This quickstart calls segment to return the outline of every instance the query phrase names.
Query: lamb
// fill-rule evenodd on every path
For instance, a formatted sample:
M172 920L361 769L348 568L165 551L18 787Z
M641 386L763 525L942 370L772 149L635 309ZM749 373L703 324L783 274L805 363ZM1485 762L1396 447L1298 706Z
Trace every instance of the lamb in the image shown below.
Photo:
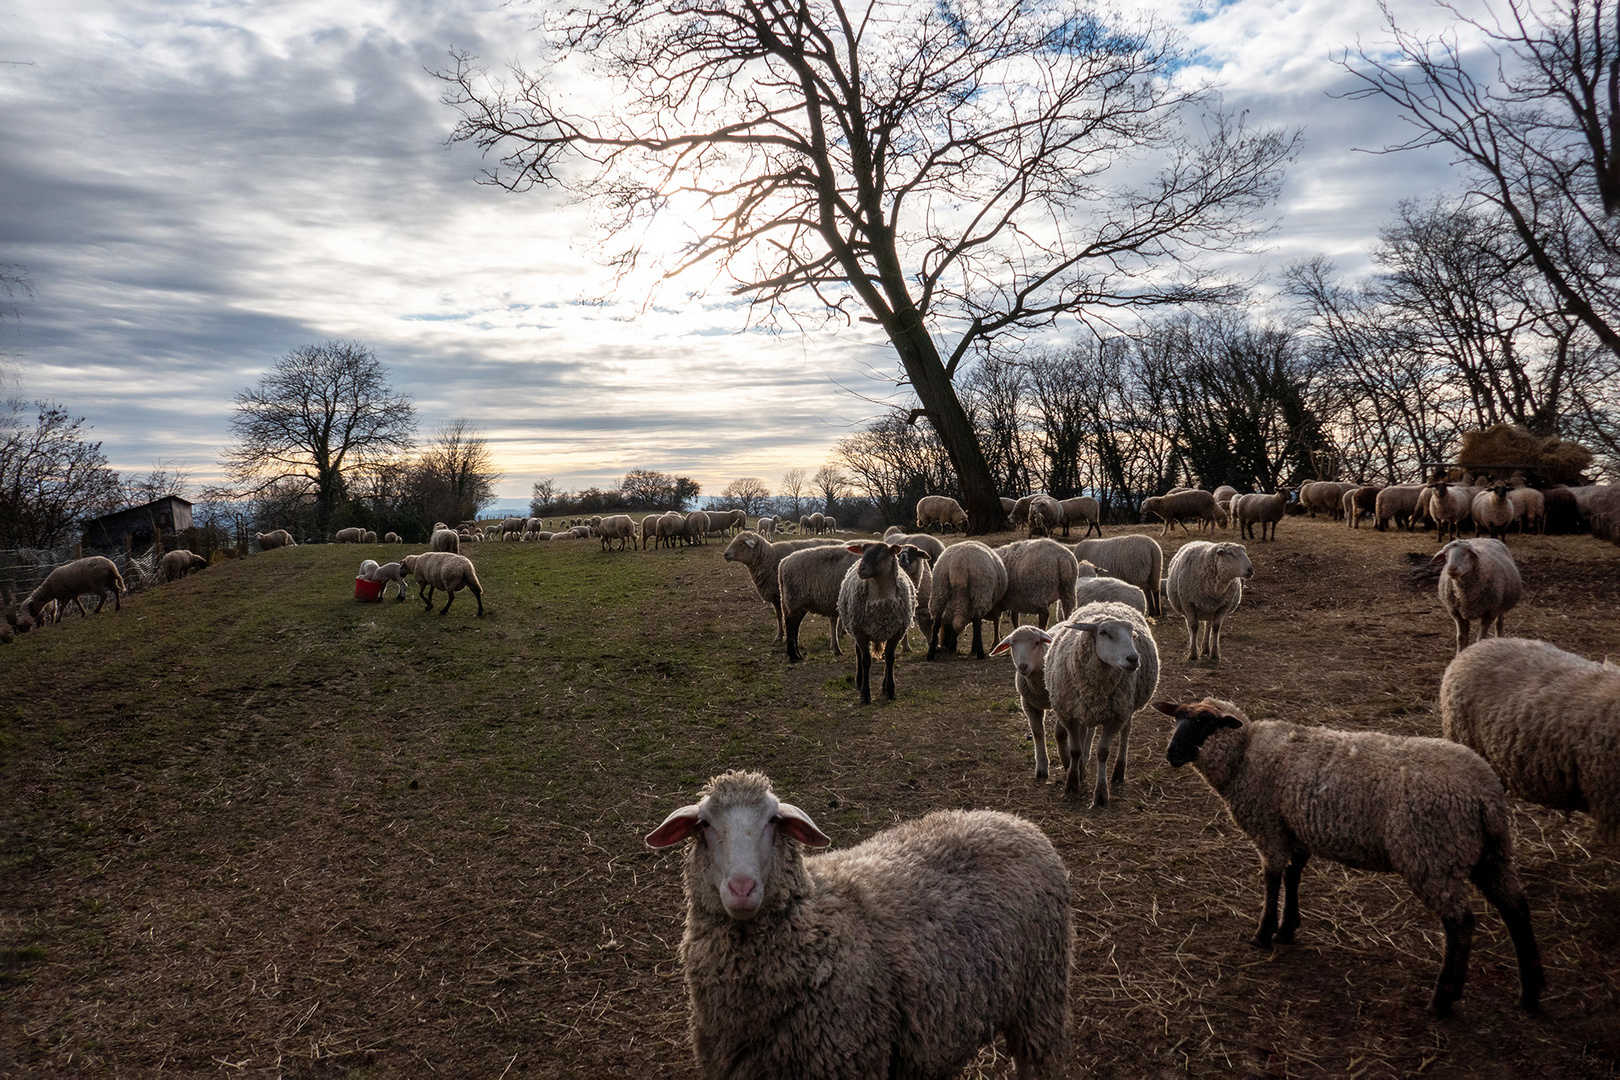
M1147 615L1147 597L1140 588L1115 578L1107 577L1085 577L1083 573L1076 586L1075 607L1079 608L1091 603L1107 601L1125 604ZM1082 572L1089 563L1082 563Z
M1157 687L1160 667L1156 643L1144 615L1123 603L1099 602L1078 609L1050 635L1044 675L1062 764L1066 767L1065 797L1078 798L1081 776L1086 768L1093 728L1097 730L1097 759L1093 806L1105 807L1109 799L1108 760L1114 738L1119 738L1119 751L1113 771L1113 785L1122 785L1132 716L1150 700Z
M1475 495L1471 505L1471 514L1475 524L1476 532L1488 532L1491 538L1498 539L1505 537L1508 528L1520 515L1509 495L1509 487L1505 484L1497 484Z
M954 655L961 630L971 621L973 632L972 655L979 660L985 658L981 624L983 619L997 617L993 632L999 625L997 609L1007 588L1007 569L994 551L978 541L963 541L946 549L934 565L928 613L933 622L927 659L935 660L942 649Z
M1259 927L1251 945L1292 944L1299 922L1298 883L1309 856L1314 853L1356 868L1399 873L1445 926L1445 956L1429 1007L1436 1016L1447 1017L1463 989L1474 924L1467 887L1471 879L1501 914L1513 940L1519 966L1522 1008L1535 1013L1545 981L1524 892L1515 869L1510 819L1502 785L1485 761L1471 750L1445 740L1308 727L1281 721L1253 722L1233 703L1208 698L1187 704L1155 703L1156 708L1177 720L1166 754L1173 768L1192 763L1258 849L1267 888ZM1287 882L1281 924L1275 912L1279 887Z
M901 544L900 565L902 569L913 582L915 594L914 620L926 640L930 638L933 622L928 610L932 589L932 556L920 546L911 544ZM910 653L909 628L907 634L902 636L901 645L905 652Z
M843 655L839 645L840 629L838 598L845 573L857 557L842 544L824 544L787 553L778 563L778 586L789 661L800 662L806 657L799 645L798 632L803 619L808 614L824 615L831 620L830 634L833 655Z
M1085 536L1090 536L1094 529L1099 537L1103 534L1100 525L1100 507L1097 499L1087 496L1061 500L1063 532L1065 538L1069 536L1071 523L1084 520L1087 526Z
M1270 540L1275 541L1275 525L1284 517L1290 496L1288 488L1284 488L1272 494L1257 493L1236 496L1231 504L1232 515L1239 525L1241 536L1245 539L1254 539L1253 528L1257 523L1260 527L1260 541L1265 542L1267 538L1267 526L1270 525Z
M478 602L478 617L483 618L483 611L481 597L482 589L471 561L461 554L433 551L405 557L402 561L402 571L417 578L420 594L427 609L431 610L433 589L443 589L447 594L446 604L439 614L445 614L453 602L455 593L462 588L469 588Z
M1032 539L1013 542L995 549L1005 568L1007 584L1002 598L993 611L991 617L998 631L1000 614L1005 611L1010 614L1012 625L1016 628L1020 614L1036 614L1039 627L1045 630L1050 616L1050 606L1055 602L1059 607L1059 619L1066 619L1074 608L1076 583L1081 573L1079 561L1070 549L1052 539Z
M768 539L774 534L776 525L776 518L769 516L761 516L756 522L755 532L762 537ZM746 530L746 524L742 527Z
M947 527L953 528L960 532L965 532L968 526L967 514L956 500L947 496L929 495L919 499L916 505L916 524L919 531L926 532L930 525L938 524L942 530Z
M1158 542L1148 535L1128 534L1111 538L1082 540L1070 546L1077 558L1093 563L1099 571L1136 586L1142 590L1147 599L1149 616L1161 616L1161 580L1164 562L1163 552Z
M1375 501L1375 529L1383 532L1391 521L1410 532L1414 524L1414 517L1420 493L1425 490L1423 485L1408 485L1386 486L1379 491Z
M902 546L909 545L915 546L926 552L936 565L946 546L938 537L927 533L907 534L902 526L891 526L885 533L883 538L885 542Z
M407 588L406 573L403 563L399 561L393 561L376 567L370 572L369 580L382 583L383 587L379 593L379 598L386 594L387 582L395 582L398 588L395 601L400 602L405 601Z
M255 535L255 539L260 547L261 551L273 550L282 547L297 546L290 533L283 529L278 529L267 533L260 533Z
M1460 525L1471 516L1472 496L1464 486L1437 481L1428 485L1430 496L1427 511L1437 525L1437 539L1443 544L1448 533L1453 540L1459 539Z
M378 561L371 559L366 559L361 562L357 572L357 579L362 579L368 581L373 581L372 575L379 567Z
M1212 531L1221 516L1212 493L1199 489L1191 489L1148 498L1140 506L1141 515L1154 514L1165 520L1161 535L1167 535L1173 523L1180 523L1184 531L1188 531L1182 519L1192 517L1199 518L1201 531L1204 523L1208 523Z
M1052 705L1045 683L1045 656L1053 637L1042 628L1030 626L1017 626L993 648L990 655L995 656L1010 652L1015 672L1014 681L1022 709L1029 724L1035 752L1035 774L1037 781L1045 781L1048 775L1049 762L1046 744L1044 717Z
M362 543L366 531L357 527L351 527L338 530L334 537L334 543Z
M89 615L81 600L82 595L95 594L99 598L98 611L104 607L106 595L111 595L117 611L121 610L121 596L126 590L125 583L113 560L100 556L88 556L57 567L44 580L22 603L18 615L18 629L25 630L41 623L46 608L54 602L58 602L57 619L66 614L68 605L77 606L82 616Z
M1240 544L1194 541L1186 544L1177 552L1168 569L1165 600L1170 609L1186 620L1189 642L1185 662L1191 664L1204 657L1215 665L1220 665L1220 633L1225 620L1241 603L1244 580L1252 578L1253 569L1244 547Z
M903 548L883 543L847 544L846 551L860 554L860 559L846 570L837 599L839 625L854 637L857 663L856 685L863 705L871 703L870 683L873 647L882 644L885 672L882 688L885 698L895 701L896 695L893 671L896 646L906 635L914 616L916 601L915 587L910 577L900 569L897 558Z
M430 539L429 551L439 553L459 553L460 539L456 531L445 528L439 528L434 531Z
M732 772L711 779L696 804L676 809L645 840L654 849L693 840L684 853L685 928L679 950L690 1007L690 1031L698 1072L705 1077L794 1077L803 1080L880 1077L948 1077L962 1071L999 1030L1021 1078L1057 1077L1070 1065L1069 994L1072 936L1068 871L1045 835L1033 824L1004 812L944 810L893 827L848 850L805 856L800 845L824 848L831 842L802 809L776 799L764 774Z
M1515 796L1556 810L1589 812L1605 842L1620 848L1620 666L1588 660L1542 641L1497 637L1465 648L1449 663L1440 685L1439 702L1442 735L1483 755Z
M1472 620L1480 619L1480 641L1487 636L1494 620L1496 637L1501 637L1505 613L1516 605L1522 594L1522 577L1506 545L1495 538L1450 542L1430 559L1430 565L1443 564L1438 587L1440 600L1456 624L1456 655L1468 646Z
M165 582L171 582L189 573L207 568L209 564L208 559L187 550L175 550L165 554L160 561L160 572Z
M760 599L772 606L776 613L777 631L773 643L785 640L785 628L778 574L780 561L791 552L813 547L831 546L835 541L811 538L772 543L755 532L745 530L734 538L724 551L723 557L726 562L739 562L748 569Z
M611 515L604 518L599 529L602 551L608 551L611 541L618 540L618 551L624 551L627 541L634 547L635 533L635 523L629 515Z
M828 534L836 534L838 530L838 526L837 519L831 515L826 515L822 524L822 531Z

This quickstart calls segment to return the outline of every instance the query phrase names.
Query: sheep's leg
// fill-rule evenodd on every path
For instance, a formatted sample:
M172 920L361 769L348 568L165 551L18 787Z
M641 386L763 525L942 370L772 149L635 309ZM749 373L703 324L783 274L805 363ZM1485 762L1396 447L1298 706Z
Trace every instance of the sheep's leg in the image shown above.
M1531 1013L1539 1012L1539 997L1545 985L1545 976L1530 919L1528 903L1515 875L1509 877L1511 870L1496 862L1482 861L1471 876L1488 900L1501 914L1514 944L1521 984L1520 1007Z
M785 629L788 659L790 663L800 662L805 658L799 644L799 630L804 617L804 613L796 612L786 617Z
M1185 616L1187 626L1188 638L1188 650L1184 661L1189 664L1196 662L1198 658L1198 639L1201 632L1201 626L1199 620L1191 616Z
M1298 888L1301 876L1309 857L1309 852L1300 852L1295 854L1284 871L1284 899L1281 923L1277 930L1274 940L1279 944L1292 945L1295 939L1295 932L1300 923L1298 900Z
M1086 772L1089 753L1089 743L1091 739L1091 730L1070 731L1069 748L1069 767L1066 775L1065 790L1066 797L1078 798L1080 790L1080 777Z
M1468 646L1470 634L1470 621L1456 614L1452 614L1456 628L1456 653L1459 653ZM1481 638L1483 638L1486 627L1482 626Z
M1108 793L1107 770L1112 739L1109 727L1105 725L1098 729L1096 753L1096 779L1093 806L1097 808L1106 807L1108 803Z
M420 582L418 597L424 601L425 609L431 610L432 606L432 595L433 589L425 582Z
M782 642L785 638L785 620L782 605L779 597L770 600L776 615L777 629L773 644Z
M936 659L940 650L940 642L944 621L942 619L934 622L928 635L928 649L926 655L927 660L932 661Z
M896 699L896 693L894 677L894 668L895 654L897 642L904 637L904 633L899 637L888 641L884 650L885 676L883 684L884 697L891 702Z
M1128 717L1119 732L1119 747L1111 782L1116 787L1124 783L1125 765L1131 728L1131 721Z
M1046 744L1044 722L1044 710L1023 702L1023 710L1028 720L1035 749L1035 777L1037 781L1045 781L1048 776L1049 761ZM1056 727L1062 753L1063 764L1067 765L1066 734L1059 723Z
M856 685L863 706L870 704L871 696L869 687L871 662L870 643L864 632L856 631L854 635L856 648L857 671L856 676Z
M1452 1004L1462 997L1474 926L1474 917L1471 910L1465 908L1460 917L1443 918L1446 936L1445 956L1429 1008L1430 1013L1440 1018L1450 1017Z
M839 618L836 614L829 617L830 621L830 632L832 648L832 654L836 656L842 656L843 654L839 643L839 639L841 635L840 622Z
M981 660L987 659L983 645L982 620L976 618L973 622L973 634L971 654L973 658ZM999 616L997 622L999 623Z
M1220 635L1225 616L1223 612L1214 616L1208 623L1208 645L1209 657L1213 665L1219 666L1221 662L1220 647Z
M446 603L439 613L442 617L448 611L454 599L456 589L447 587L445 590L447 597Z
M477 602L478 609L477 614L477 618L482 618L484 614L481 597L481 589L474 586L468 586L473 593Z
M1272 862L1268 861L1264 864L1265 894L1261 919L1255 935L1249 943L1258 948L1271 948L1278 927L1277 902L1283 876L1282 870L1274 869Z

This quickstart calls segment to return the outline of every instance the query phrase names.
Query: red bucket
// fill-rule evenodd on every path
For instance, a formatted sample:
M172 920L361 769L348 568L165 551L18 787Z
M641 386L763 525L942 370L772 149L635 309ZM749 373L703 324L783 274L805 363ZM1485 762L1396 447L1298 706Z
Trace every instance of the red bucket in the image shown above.
M358 576L355 580L355 598L360 601L373 602L380 602L385 583L372 581Z

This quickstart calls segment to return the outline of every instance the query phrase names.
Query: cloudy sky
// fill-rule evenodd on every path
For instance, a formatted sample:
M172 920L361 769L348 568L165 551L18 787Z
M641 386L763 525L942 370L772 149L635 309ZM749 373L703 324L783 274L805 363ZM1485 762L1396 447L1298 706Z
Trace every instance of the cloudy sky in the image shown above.
M819 466L837 440L872 414L894 360L869 327L771 334L748 328L747 312L716 287L694 301L685 282L650 299L644 284L615 291L598 259L590 207L545 190L516 195L477 184L477 150L445 143L457 115L439 101L451 47L473 51L492 66L536 59L532 9L481 0L59 0L0 8L0 262L23 268L34 286L0 324L0 347L28 396L51 398L86 416L116 468L139 473L161 458L183 463L199 481L215 475L234 395L293 346L338 337L368 342L418 405L424 430L461 416L484 427L505 471L501 501L520 504L542 474L569 488L609 482L635 466L693 475L710 494L742 474L776 481L787 468ZM1388 38L1374 5L1337 0L1159 0L1162 20L1178 28L1197 63L1183 74L1217 81L1229 108L1248 110L1249 123L1302 127L1305 139L1276 209L1278 227L1252 265L1262 271L1320 252L1353 272L1396 202L1455 186L1447 160L1433 153L1379 156L1355 152L1401 139L1403 128L1385 106L1338 98L1352 83L1331 58L1359 40L1370 47ZM1403 27L1436 33L1449 25L1442 9L1403 0L1392 4Z

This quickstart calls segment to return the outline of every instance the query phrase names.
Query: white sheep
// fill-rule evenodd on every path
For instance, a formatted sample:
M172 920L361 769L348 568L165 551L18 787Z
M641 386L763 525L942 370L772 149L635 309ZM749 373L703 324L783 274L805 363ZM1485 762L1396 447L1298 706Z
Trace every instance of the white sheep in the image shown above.
M1481 620L1479 637L1482 641L1491 631L1493 622L1496 636L1501 637L1505 613L1517 605L1522 593L1522 577L1508 549L1502 541L1487 538L1450 542L1430 559L1430 564L1442 564L1438 588L1439 598L1456 625L1456 654L1468 646L1472 620Z
M408 556L401 562L404 573L414 576L419 584L419 594L428 610L432 605L432 594L435 589L444 589L447 595L446 603L440 614L445 614L453 602L455 593L465 586L474 594L478 605L477 617L482 618L484 613L481 599L482 589L471 561L457 553L435 551Z
M383 587L379 592L379 599L386 595L387 583L394 582L397 586L396 601L403 601L406 597L407 586L405 569L401 561L393 561L376 567L370 572L369 580L381 583Z
M379 568L379 564L376 560L368 558L362 561L357 572L357 579L369 581L374 580L372 574Z
M1217 666L1221 663L1220 638L1223 622L1241 603L1245 580L1252 578L1253 569L1244 547L1240 544L1194 541L1186 544L1176 553L1167 571L1165 600L1170 609L1183 617L1186 623L1189 641L1185 661L1191 664L1204 657Z
M1099 537L1103 534L1100 525L1100 506L1097 499L1089 496L1080 496L1060 501L1064 537L1070 536L1070 527L1074 522L1084 521L1087 527L1084 536L1090 536L1094 530Z
M365 530L357 527L351 527L338 530L334 536L334 543L360 543L364 540Z
M634 520L628 515L611 515L603 518L599 530L602 551L607 552L614 540L618 540L618 551L624 551L627 542L634 546L636 528Z
M1085 575L1084 570L1090 563L1082 563L1082 575L1076 585L1074 605L1076 609L1087 604L1104 601L1122 603L1134 608L1145 615L1147 614L1147 597L1140 588L1116 578Z
M1199 519L1200 531L1207 522L1212 531L1223 519L1223 512L1219 510L1212 492L1199 489L1187 489L1145 499L1141 505L1140 512L1144 517L1149 514L1160 516L1165 522L1160 536L1168 534L1172 524L1180 524L1184 531L1188 531L1182 519L1193 517Z
M778 586L789 662L801 662L805 655L799 644L799 627L807 614L827 616L831 622L830 634L833 655L843 655L839 645L840 629L838 599L845 573L858 557L841 544L831 543L790 552L780 559L778 566Z
M778 801L761 773L730 773L711 779L697 803L675 810L645 840L657 849L691 840L682 861L686 911L680 955L691 1012L689 1025L698 1072L706 1077L848 1080L883 1077L942 1078L958 1074L1000 1032L1021 1078L1056 1078L1070 1067L1069 988L1072 940L1068 872L1047 837L1031 823L1002 812L945 810L891 828L850 849L806 857L799 846L825 847L831 842L803 809Z
M1443 481L1437 481L1427 485L1429 499L1426 505L1426 512L1436 522L1438 542L1444 544L1448 535L1454 540L1459 538L1459 530L1462 523L1471 517L1473 494L1469 488ZM1421 501L1420 508L1425 508Z
M286 529L278 529L267 533L255 534L255 538L262 552L284 547L298 546L290 534Z
M209 564L207 559L188 550L180 549L166 553L160 561L160 574L165 582L171 582L185 576L189 573L206 569Z
M1038 782L1048 778L1049 765L1044 719L1052 704L1044 681L1046 652L1054 636L1041 628L1030 626L1017 626L992 649L990 655L995 656L1010 652L1015 672L1015 689L1019 695L1020 705L1029 724L1035 752L1035 775Z
M77 606L82 616L89 615L81 600L82 595L96 594L99 600L98 611L104 608L106 597L110 595L114 602L116 611L121 610L121 596L126 590L125 583L113 560L100 556L87 556L57 567L22 601L18 614L18 627L20 631L41 624L47 607L53 603L57 603L56 620L65 615L68 605Z
M871 703L870 683L873 647L882 644L885 672L882 688L885 698L895 701L894 664L896 647L909 628L915 612L916 592L912 580L901 568L897 558L903 550L899 546L882 543L849 544L844 550L861 556L844 574L837 600L839 626L854 637L857 664L856 685L863 705Z
M972 655L978 659L985 659L981 621L993 617L992 634L999 625L998 606L1007 588L1006 568L994 551L978 541L963 541L945 549L936 562L933 570L929 610L933 625L927 659L934 661L942 651L955 655L959 633L971 622L973 632Z
M1163 550L1155 538L1140 534L1128 534L1111 538L1082 540L1070 546L1077 558L1092 563L1099 571L1134 585L1142 590L1147 599L1149 616L1161 616L1161 584L1164 562Z
M1045 630L1049 620L1051 604L1058 604L1060 620L1068 617L1074 607L1076 582L1081 575L1080 562L1069 548L1052 539L1037 538L1013 542L994 549L1005 567L1007 584L1001 599L992 612L991 618L999 633L1000 613L1009 613L1012 625L1017 627L1020 614L1036 615L1038 626ZM1094 566L1089 576L1095 576Z
M438 553L459 553L460 543L460 538L455 531L445 528L436 528L430 537L429 547L430 551Z
M1285 515L1291 492L1284 488L1273 494L1258 493L1239 495L1230 501L1230 511L1233 518L1239 525L1241 536L1245 539L1254 539L1253 529L1257 523L1260 527L1260 541L1265 542L1269 525L1270 540L1275 541L1275 526Z
M772 606L776 614L777 632L773 642L785 641L785 620L783 615L778 571L781 560L791 552L808 548L834 545L836 541L813 538L775 542L768 541L757 533L746 530L736 535L723 553L724 561L741 563L749 572L760 599Z
M1420 496L1427 489L1422 485L1405 484L1385 487L1380 490L1375 501L1375 529L1383 532L1391 521L1398 527L1411 531L1415 524L1414 517L1416 513Z
M1292 944L1299 922L1298 883L1309 856L1316 854L1355 868L1398 873L1444 924L1447 949L1429 1009L1445 1017L1462 992L1474 925L1468 887L1471 879L1503 916L1518 955L1522 1007L1534 1013L1545 981L1524 892L1515 870L1510 819L1501 783L1486 762L1470 750L1445 740L1309 727L1280 721L1253 722L1232 702L1206 699L1184 704L1157 702L1154 707L1177 720L1166 754L1173 768L1192 763L1258 850L1265 879L1265 902L1253 945ZM1281 924L1276 911L1279 886L1287 883Z
M383 538L383 542L389 544L397 544L402 542L400 535L391 531L386 533Z
M964 533L968 526L968 517L959 503L954 499L947 496L930 495L920 498L915 507L917 530L926 532L929 526L936 524L943 528L950 527Z

